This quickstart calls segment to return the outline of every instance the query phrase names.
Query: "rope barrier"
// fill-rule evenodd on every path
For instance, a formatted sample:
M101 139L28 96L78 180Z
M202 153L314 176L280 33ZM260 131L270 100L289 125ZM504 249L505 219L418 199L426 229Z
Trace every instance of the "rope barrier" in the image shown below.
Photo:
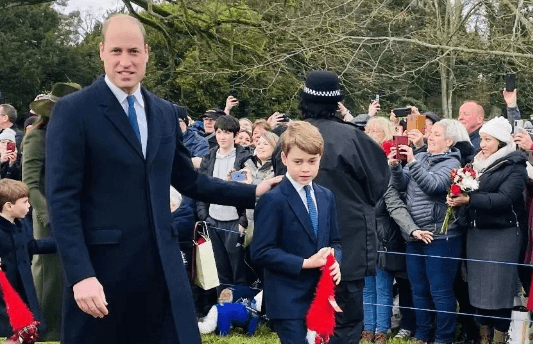
M516 320L518 319L512 318L508 318L492 316L475 314L456 312L443 311L431 309L423 309L411 307L392 305L385 305L381 304L367 303L363 302L363 305L371 305L376 306L396 308L403 309L408 309L416 311L425 311L437 313L460 315L479 317L486 318L502 320ZM533 323L533 320L518 320L521 321L526 322Z
M381 253L399 255L432 258L456 260L470 262L486 263L503 265L518 266L529 267L533 267L533 264L518 263L498 261L486 260L474 259L470 258L450 257L442 256L428 255L412 253L400 252L379 250L376 252ZM230 230L209 225L207 225L208 228L220 231L228 232L237 235L241 235L241 233L237 231Z

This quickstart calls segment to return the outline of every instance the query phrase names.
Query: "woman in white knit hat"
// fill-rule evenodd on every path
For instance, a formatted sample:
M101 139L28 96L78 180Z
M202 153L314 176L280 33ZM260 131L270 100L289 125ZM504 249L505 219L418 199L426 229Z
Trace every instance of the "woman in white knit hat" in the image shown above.
M480 174L479 189L468 196L447 197L449 206L464 206L466 211L460 213L467 224L467 258L485 261L494 261L518 263L523 240L527 240L527 220L523 195L526 185L527 178L525 153L517 150L511 134L511 126L508 120L498 116L482 126L479 132L481 137L480 152L475 156L473 166ZM469 261L467 265L468 269L468 287L471 305L477 309L479 316L481 344L498 344L505 343L510 320L512 310L518 271L517 266L491 263Z

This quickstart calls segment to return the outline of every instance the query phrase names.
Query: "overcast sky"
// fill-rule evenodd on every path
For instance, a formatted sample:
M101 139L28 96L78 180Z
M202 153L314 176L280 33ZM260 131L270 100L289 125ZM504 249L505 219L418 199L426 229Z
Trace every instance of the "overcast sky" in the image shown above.
M105 14L107 10L112 10L123 7L123 2L120 0L69 0L67 7L63 7L55 6L64 13L69 13L78 10L82 13L88 11L92 13L97 16L101 16Z

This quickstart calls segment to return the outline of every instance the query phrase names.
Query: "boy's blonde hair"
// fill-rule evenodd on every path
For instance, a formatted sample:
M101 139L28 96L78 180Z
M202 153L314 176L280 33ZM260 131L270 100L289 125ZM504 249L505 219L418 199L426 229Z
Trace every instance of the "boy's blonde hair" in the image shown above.
M29 197L29 190L27 186L22 182L6 178L0 181L0 211L3 210L4 205L8 202L13 203L20 199L25 197Z
M282 136L282 152L287 156L291 148L295 146L307 153L313 155L318 154L322 157L324 150L324 140L318 129L314 126L307 122L301 121L291 121L288 125L286 130Z

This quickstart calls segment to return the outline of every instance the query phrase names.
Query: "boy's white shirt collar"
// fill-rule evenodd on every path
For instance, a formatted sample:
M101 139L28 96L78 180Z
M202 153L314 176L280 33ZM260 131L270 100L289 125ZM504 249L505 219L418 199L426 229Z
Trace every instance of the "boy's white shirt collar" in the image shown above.
M125 92L114 84L113 83L106 74L104 79L106 83L113 93L121 105L122 104L123 104L129 94ZM136 91L132 94L134 97L135 101L144 109L144 102L141 91L140 83L138 83Z
M314 190L313 183L312 181L305 185L295 181L290 175L287 171L286 176L287 178L291 183L299 195L307 210L308 211L309 211L307 203L307 197L304 188L307 185L309 185L311 189L311 196L315 205L315 208L319 209L318 208Z

